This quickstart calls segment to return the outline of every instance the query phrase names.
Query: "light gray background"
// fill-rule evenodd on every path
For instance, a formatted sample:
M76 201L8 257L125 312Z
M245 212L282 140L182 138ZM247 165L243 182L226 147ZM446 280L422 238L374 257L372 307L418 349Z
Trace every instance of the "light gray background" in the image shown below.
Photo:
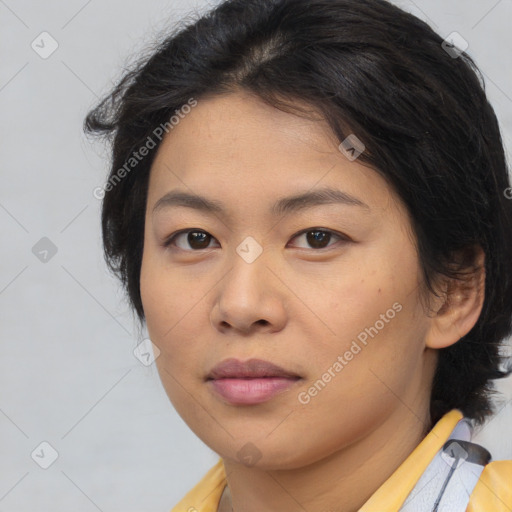
M141 339L118 283L107 272L102 257L99 223L100 202L92 196L93 189L103 184L107 170L107 151L99 144L91 144L81 132L84 115L121 75L124 67L153 37L188 13L209 7L205 1L49 0L0 0L1 64L0 68L1 154L0 222L2 231L0 278L0 379L0 511L12 511L168 511L217 460L217 455L196 438L172 407L162 387L155 366L144 367L132 354ZM396 2L428 22L444 37L456 30L469 42L469 51L485 74L489 96L498 115L509 150L512 138L511 0L419 0ZM501 399L500 412L476 437L499 459L512 458L512 380L508 379L497 386L506 393ZM59 454L57 460L45 471L30 456L43 440L51 444ZM50 58L42 59L30 45L45 30L60 44ZM31 251L42 237L47 237L57 246L58 252L44 264Z

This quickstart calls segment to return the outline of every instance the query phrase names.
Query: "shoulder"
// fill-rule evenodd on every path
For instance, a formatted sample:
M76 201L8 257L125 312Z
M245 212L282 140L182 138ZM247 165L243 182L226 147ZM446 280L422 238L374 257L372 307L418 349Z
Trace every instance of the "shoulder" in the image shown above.
M225 469L221 457L218 462L212 467L207 472L201 479L180 501L170 512L216 512L220 498L226 484Z
M512 460L497 460L486 465L470 497L470 500L466 512L509 512L512 508Z

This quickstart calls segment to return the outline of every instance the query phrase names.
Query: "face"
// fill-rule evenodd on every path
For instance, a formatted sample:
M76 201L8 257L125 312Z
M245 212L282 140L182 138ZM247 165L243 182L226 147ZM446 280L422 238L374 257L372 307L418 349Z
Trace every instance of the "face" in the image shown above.
M430 323L419 298L420 270L407 211L380 174L338 150L339 143L323 120L308 120L275 109L245 93L235 93L203 100L165 137L150 173L140 287L149 336L161 352L156 361L162 382L175 409L198 437L222 457L237 460L247 450L255 452L262 468L295 468L317 461L389 424L389 419L414 410L420 418L428 408L433 365L423 342ZM258 358L282 367L290 378L269 377L207 380L213 367L230 357L243 362ZM176 192L201 196L206 202L177 201L165 195ZM285 200L293 196L314 194L327 189L334 191L314 200ZM207 199L218 207L213 210L205 208Z

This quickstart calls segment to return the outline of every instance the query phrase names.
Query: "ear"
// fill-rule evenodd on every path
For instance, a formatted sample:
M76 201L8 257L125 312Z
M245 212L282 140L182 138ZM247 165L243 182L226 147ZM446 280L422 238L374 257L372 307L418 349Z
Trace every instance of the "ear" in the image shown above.
M452 279L444 282L444 290L441 298L436 298L434 312L425 340L426 346L435 349L445 348L454 344L469 332L477 322L481 312L485 296L485 254L482 248L478 245L459 254L459 264L469 267L474 264L475 271L465 276L463 281Z

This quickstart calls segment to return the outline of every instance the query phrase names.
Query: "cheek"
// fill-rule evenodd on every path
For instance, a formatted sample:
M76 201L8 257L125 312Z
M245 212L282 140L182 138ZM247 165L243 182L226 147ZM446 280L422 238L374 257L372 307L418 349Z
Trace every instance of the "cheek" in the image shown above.
M148 330L155 339L166 344L168 339L172 340L172 334L177 326L186 318L188 314L193 313L192 307L194 302L194 290L197 290L198 282L187 282L183 272L172 271L165 263L165 253L159 254L159 251L148 248L143 255L140 280L140 292Z
M197 363L198 345L200 339L198 322L194 321L201 305L197 304L193 307L194 302L188 299L182 291L182 284L178 282L168 273L164 273L156 263L148 256L141 267L140 291L145 314L148 333L151 340L159 349L160 353L155 362L163 386L171 402L176 410L187 423L193 424L197 422L194 404L190 399L190 393L194 392L201 376Z
M345 339L356 336L366 328L371 326L390 310L388 316L394 319L396 311L391 308L396 301L402 303L408 291L415 286L414 273L405 268L400 274L385 261L370 257L367 261L360 261L351 266L349 261L339 271L323 281L321 286L316 288L315 293L311 298L311 304L314 304L319 316L324 319L326 325L334 336Z
M413 247L397 240L389 244L364 253L364 257L345 264L332 278L323 282L322 289L316 291L313 303L329 333L325 338L320 351L317 343L309 349L312 360L318 360L317 372L325 372L341 355L344 360L344 385L364 389L377 379L373 373L389 382L402 386L402 382L413 369L422 350L422 334L426 325L418 295L418 265Z
M205 318L208 318L207 303L205 297L208 287L202 289L200 280L191 278L184 272L170 269L159 255L149 251L144 255L141 268L140 289L146 320L147 329L151 340L161 351L160 356L157 360L157 366L164 368L171 374L181 378L190 379L194 378L200 370L197 366L197 356L200 351L200 344L205 335Z

